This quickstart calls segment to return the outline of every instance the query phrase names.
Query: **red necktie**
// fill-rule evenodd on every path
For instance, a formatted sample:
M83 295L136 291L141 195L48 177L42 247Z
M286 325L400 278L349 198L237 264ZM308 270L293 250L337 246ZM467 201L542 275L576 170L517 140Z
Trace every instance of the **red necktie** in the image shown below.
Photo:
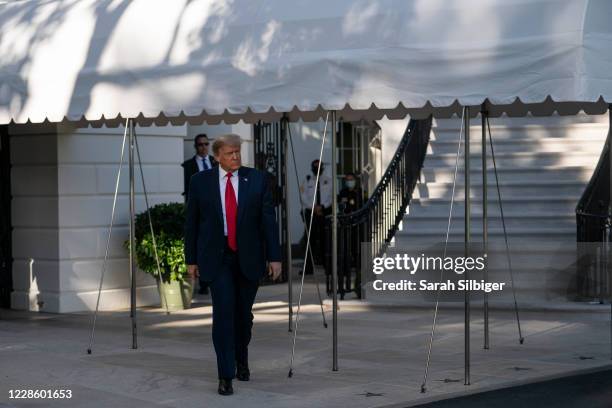
M237 251L236 229L237 213L237 205L235 192L233 186L231 182L232 173L229 172L226 174L227 178L227 182L225 192L225 203L227 230L227 239L228 245L233 251Z

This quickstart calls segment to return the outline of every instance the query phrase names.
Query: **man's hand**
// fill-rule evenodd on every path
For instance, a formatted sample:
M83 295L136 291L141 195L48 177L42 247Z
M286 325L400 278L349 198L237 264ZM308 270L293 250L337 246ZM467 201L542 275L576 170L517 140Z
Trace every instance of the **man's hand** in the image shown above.
M281 262L270 262L268 267L269 271L269 275L273 281L275 281L280 277L282 269Z
M199 277L199 273L198 266L194 264L195 265L187 265L188 274L189 274L191 280L194 281L195 281L196 278Z

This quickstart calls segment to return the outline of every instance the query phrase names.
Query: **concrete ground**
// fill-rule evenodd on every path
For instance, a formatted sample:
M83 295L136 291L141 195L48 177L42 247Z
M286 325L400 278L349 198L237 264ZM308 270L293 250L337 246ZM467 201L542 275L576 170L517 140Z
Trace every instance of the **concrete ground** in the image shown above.
M612 400L612 371L608 370L570 376L490 391L433 402L418 406L418 408L498 408L537 407L574 408L578 407L599 408L610 408Z
M481 310L475 305L472 313L471 386L464 385L464 337L463 310L457 307L441 308L426 393L420 393L432 317L432 304L421 307L388 307L349 300L339 303L339 371L332 372L332 336L330 303L325 301L325 313L330 326L324 329L314 286L310 281L304 288L304 302L297 341L293 378L287 378L293 334L288 332L286 285L267 286L260 289L254 311L255 319L254 334L250 349L251 382L234 382L235 395L223 398L216 393L217 381L215 356L211 338L211 308L208 296L198 296L192 309L167 315L160 308L139 308L138 313L138 349L133 350L129 315L127 311L101 313L98 317L92 356L86 353L90 334L91 314L70 314L58 315L0 310L0 407L347 407L405 407L457 396L610 367L610 307L598 305L570 307L560 310L521 310L521 316L525 345L519 345L514 313L510 310L492 310L491 315L491 350L483 350L483 322ZM72 399L10 399L9 390L72 390ZM297 302L297 281L294 287Z

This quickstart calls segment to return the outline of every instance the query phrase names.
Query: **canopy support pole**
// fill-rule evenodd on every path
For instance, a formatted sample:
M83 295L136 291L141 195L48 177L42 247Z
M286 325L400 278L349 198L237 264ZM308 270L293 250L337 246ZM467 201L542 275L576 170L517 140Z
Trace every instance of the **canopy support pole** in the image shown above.
M483 103L481 107L481 124L482 173L482 189L483 195L482 200L483 222L483 256L485 265L483 278L485 282L488 282L488 195L487 172L487 154L486 131L486 121L488 113L485 109L485 104ZM490 348L489 323L489 304L488 293L484 292L484 349L487 350Z
M466 258L469 256L471 238L470 233L471 225L471 221L470 217L471 213L470 188L470 108L466 106L464 116L465 147L464 154L464 172L465 184L464 197L465 203L464 226L464 254ZM464 355L465 359L464 364L464 385L470 385L470 293L468 289L465 289L464 308ZM470 278L469 270L465 270L465 278L468 282Z
M610 274L609 262L611 249L610 244L610 237L612 221L612 140L608 139L610 140L608 147L609 161L609 169L610 173L609 178L609 193L608 214L607 225L608 229L606 232L606 244L605 249L606 253L605 258L607 260L607 264L606 273ZM610 358L612 361L612 301L610 301ZM609 126L609 132L612 132L612 104L608 104ZM608 278L608 283L610 280Z
M130 312L132 332L132 349L137 349L137 327L136 304L136 272L135 249L135 194L134 171L134 154L135 150L134 135L134 125L133 120L130 120L129 145L129 209L130 215L129 237L130 241L129 254L129 264L131 281L130 300Z
M337 135L337 124L336 111L332 111L331 130L331 146L332 158L331 162L332 170L332 254L332 297L333 303L332 326L333 336L332 334L333 358L333 362L332 367L333 371L338 371L338 302L337 293L338 289L337 250L337 161L336 141Z
M290 229L288 224L290 219L290 210L288 188L289 185L288 180L288 150L287 131L288 123L285 117L281 121L281 140L283 152L283 161L282 165L283 177L283 207L285 214L285 221L286 225L284 227L285 232L287 276L288 290L288 331L291 332L293 325L293 295L292 272L292 257L291 244Z

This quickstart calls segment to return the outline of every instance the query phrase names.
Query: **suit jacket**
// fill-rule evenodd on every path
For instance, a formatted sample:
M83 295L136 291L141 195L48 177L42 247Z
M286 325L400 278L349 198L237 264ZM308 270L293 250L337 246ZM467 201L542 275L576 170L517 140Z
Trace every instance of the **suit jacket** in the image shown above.
M239 181L238 190L237 236L238 256L241 273L250 281L257 281L264 275L267 261L281 261L281 255L276 218L271 195L264 172L248 167L241 167L238 172ZM196 173L190 180L189 195L186 210L185 235L185 256L187 264L197 264L201 278L206 281L212 281L222 269L221 266L226 243L219 180L219 167L215 166L211 169Z
M185 201L187 201L189 188L189 182L191 178L194 174L200 172L196 160L196 154L193 157L183 162L181 165L184 169L184 189L183 196L185 197ZM212 167L214 167L217 163L212 155L208 155Z

